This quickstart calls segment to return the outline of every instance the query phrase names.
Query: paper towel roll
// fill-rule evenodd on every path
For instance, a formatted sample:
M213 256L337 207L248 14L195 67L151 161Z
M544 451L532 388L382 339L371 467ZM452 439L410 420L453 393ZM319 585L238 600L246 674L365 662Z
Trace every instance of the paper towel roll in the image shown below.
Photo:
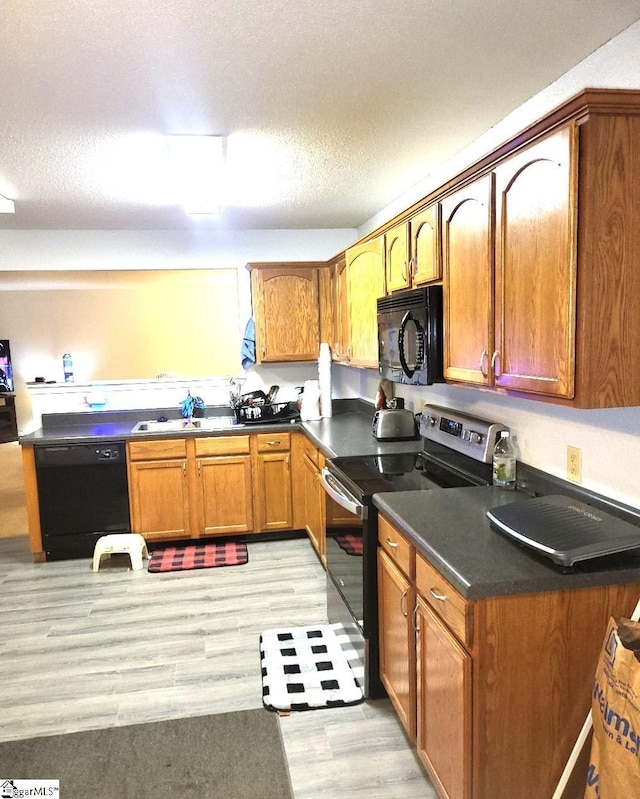
M331 355L328 343L321 343L318 363L318 367L320 398L319 404L321 417L332 417L332 397L331 374Z

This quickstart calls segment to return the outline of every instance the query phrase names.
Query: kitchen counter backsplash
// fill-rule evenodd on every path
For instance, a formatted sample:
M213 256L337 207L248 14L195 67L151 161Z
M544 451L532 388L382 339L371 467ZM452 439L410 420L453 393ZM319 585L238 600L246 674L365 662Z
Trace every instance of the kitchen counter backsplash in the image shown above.
M44 415L86 415L98 412L125 412L133 408L136 414L145 409L149 411L166 408L179 411L180 403L190 393L194 396L202 396L208 406L228 404L229 396L230 376L205 378L160 378L144 380L97 381L88 384L74 383L27 383L31 401L33 418L28 431L32 432L44 424L43 419ZM236 385L242 389L244 378L234 378Z

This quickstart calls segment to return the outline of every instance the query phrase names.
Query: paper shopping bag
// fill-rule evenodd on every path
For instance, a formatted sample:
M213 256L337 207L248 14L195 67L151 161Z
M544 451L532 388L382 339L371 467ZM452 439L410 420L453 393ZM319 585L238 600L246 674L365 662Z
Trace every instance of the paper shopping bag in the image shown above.
M623 619L615 620L611 618L597 665L592 698L593 739L584 799L629 799L640 796L640 623Z

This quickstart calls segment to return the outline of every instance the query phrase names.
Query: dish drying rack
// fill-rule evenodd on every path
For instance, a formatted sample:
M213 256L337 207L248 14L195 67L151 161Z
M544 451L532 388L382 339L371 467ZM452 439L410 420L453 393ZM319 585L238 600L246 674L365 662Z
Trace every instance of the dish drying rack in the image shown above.
M253 401L240 404L234 407L234 412L238 423L246 424L272 422L285 421L299 418L299 412L295 402L269 403L261 403Z

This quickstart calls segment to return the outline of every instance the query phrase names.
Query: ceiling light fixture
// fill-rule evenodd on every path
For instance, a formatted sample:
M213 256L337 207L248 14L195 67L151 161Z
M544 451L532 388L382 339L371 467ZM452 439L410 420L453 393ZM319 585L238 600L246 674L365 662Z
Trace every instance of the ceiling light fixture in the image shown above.
M15 205L14 201L7 198L0 194L0 213L4 213L11 214L15 213Z
M169 135L168 140L169 153L174 182L178 200L188 214L219 215L225 191L225 173L224 136L190 135Z

